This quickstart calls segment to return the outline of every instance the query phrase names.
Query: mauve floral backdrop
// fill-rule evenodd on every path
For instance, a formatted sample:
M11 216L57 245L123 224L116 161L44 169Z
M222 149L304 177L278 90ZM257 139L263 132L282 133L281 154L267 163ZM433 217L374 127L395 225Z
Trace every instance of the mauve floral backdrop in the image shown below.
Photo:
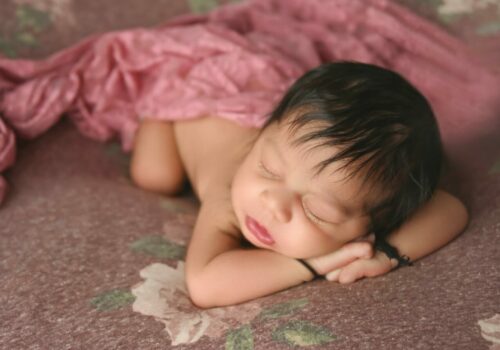
M145 2L137 0L123 0L119 2L92 0L0 0L0 52L11 57L41 57L62 48L91 33L141 26L154 26L175 15L189 12L202 13L226 3L237 2L242 0L156 0ZM500 2L496 0L398 0L396 1L413 9L418 13L441 25L452 33L474 44L486 45L489 40L497 40L500 33Z
M422 349L500 349L499 280L500 253L495 239L500 238L500 161L485 164L468 188L476 212L465 235L441 252L424 260L411 270L394 272L392 276L362 282L346 288L328 287L325 282L317 282L238 306L202 311L193 307L188 300L183 279L183 257L198 205L190 194L174 199L144 193L131 185L127 172L129 158L121 152L117 143L100 144L81 137L67 121L63 121L40 139L22 142L15 167L6 173L12 188L0 213L0 316L2 322L0 349L280 349L303 347L318 349L363 349L386 348ZM94 33L140 26L156 26L176 15L192 12L203 13L232 0L0 0L0 54L12 58L41 58ZM500 62L500 0L397 0L465 41L489 63ZM326 303L331 292L335 294L334 302Z

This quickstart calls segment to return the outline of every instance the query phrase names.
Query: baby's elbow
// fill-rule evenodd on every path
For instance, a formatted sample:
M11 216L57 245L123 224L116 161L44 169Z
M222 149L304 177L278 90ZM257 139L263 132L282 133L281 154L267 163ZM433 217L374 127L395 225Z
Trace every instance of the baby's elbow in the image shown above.
M467 208L463 202L459 199L450 194L447 194L448 198L449 218L452 218L456 228L456 233L457 235L464 231L467 226L469 222L469 212Z
M203 282L201 278L196 276L189 276L189 274L186 278L186 282L189 296L193 304L199 308L206 309L211 308L217 306L214 301L210 295L210 291L208 287L207 289L207 284Z
M204 294L202 290L190 288L188 290L191 301L196 307L203 309L207 309L215 306L210 301Z
M468 226L469 220L469 212L467 208L464 204L464 203L457 199L458 203L457 205L457 209L458 215L460 219L460 232L462 232Z
M176 195L182 191L184 182L182 170L169 169L156 166L146 167L140 164L135 164L138 162L131 162L130 169L129 168L130 177L135 185L144 190L172 196Z

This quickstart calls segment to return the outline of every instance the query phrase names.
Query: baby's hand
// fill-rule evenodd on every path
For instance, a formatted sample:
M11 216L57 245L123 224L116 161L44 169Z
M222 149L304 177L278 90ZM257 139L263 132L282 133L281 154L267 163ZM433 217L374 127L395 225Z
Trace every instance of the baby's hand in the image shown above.
M390 260L385 254L377 250L372 257L368 259L359 258L344 266L343 268L335 270L325 275L326 279L330 281L337 281L343 284L351 283L359 279L366 277L373 277L385 274L393 269L397 265L397 261Z
M393 269L398 262L392 261L383 253L378 251L374 253L372 245L373 239L372 234L367 240L357 241L348 243L338 250L332 253L319 257L307 259L307 262L320 274L325 275L326 279L330 281L337 281L343 284L351 283L364 277L372 277L382 275Z

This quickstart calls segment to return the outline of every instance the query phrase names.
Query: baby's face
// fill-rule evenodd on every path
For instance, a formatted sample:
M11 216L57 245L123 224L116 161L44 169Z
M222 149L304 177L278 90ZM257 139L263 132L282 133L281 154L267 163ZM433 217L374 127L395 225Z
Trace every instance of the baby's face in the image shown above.
M339 169L339 164L334 163L326 168L317 176L315 166L334 154L334 150L323 147L309 150L314 143L309 142L298 146L292 145L294 139L312 130L299 130L292 136L287 126L280 126L275 123L267 128L258 139L236 173L231 190L231 198L240 229L245 238L258 247L272 250L293 258L306 258L326 254L339 248L346 243L368 233L369 217L366 213L364 206L373 194L361 191L361 179L356 177L347 180L345 171Z

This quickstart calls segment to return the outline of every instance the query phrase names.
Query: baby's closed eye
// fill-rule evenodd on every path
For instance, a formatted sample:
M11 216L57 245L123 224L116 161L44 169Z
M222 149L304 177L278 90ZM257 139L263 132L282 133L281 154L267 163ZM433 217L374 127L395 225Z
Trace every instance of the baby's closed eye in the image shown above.
M278 174L278 172L270 169L269 166L266 166L263 161L260 161L259 164L259 168L264 175L275 179L279 179L280 177Z
M308 216L314 217L314 219L326 224L339 224L347 220L348 220L348 216L345 212L338 208L335 208L322 202L321 200L317 199L312 199L307 196L303 198L302 203L304 210Z

